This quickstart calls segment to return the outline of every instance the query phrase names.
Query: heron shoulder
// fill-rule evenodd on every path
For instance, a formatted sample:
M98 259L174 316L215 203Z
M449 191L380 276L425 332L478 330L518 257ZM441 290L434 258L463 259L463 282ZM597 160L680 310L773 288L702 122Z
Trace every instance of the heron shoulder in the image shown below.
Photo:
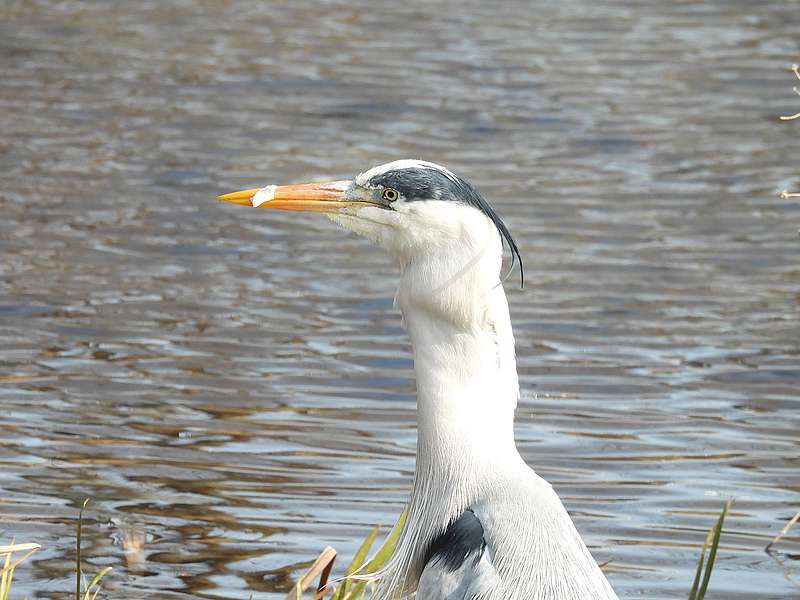
M566 509L552 486L527 466L520 465L484 499L473 504L472 508L484 528L484 539L498 566L498 577L503 583L504 594L496 597L505 600L551 600L618 600L616 595L584 543Z
M425 565L431 562L441 563L446 569L453 570L458 569L469 556L480 554L484 550L486 545L483 527L472 509L467 509L461 516L453 521L438 537L434 539L427 551L424 560Z
M479 519L471 509L467 509L444 530L430 545L425 555L425 564L419 583L416 597L425 600L469 600L486 597L501 585L498 575L485 539L483 527Z

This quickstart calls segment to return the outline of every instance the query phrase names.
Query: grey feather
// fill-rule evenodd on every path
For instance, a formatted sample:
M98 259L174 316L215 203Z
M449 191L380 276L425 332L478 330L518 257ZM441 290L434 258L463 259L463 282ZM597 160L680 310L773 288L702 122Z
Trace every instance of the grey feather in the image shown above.
M468 509L445 530L431 545L426 555L425 564L418 587L416 598L420 600L475 600L485 598L501 585L496 569L491 560L491 554L486 542L482 525L473 511Z

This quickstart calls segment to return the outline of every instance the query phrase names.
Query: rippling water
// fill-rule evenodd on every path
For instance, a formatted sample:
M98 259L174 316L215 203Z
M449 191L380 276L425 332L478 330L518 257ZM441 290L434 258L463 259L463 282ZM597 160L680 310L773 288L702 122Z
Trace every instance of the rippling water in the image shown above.
M798 124L776 118L800 110L788 65L798 60L798 3L783 1L501 3L177 1L5 1L0 8L0 519L0 540L37 541L44 549L18 571L19 597L56 597L71 589L75 518L83 497L92 496L85 535L88 570L115 566L106 586L112 598L281 598L303 564L330 543L349 556L372 524L392 524L410 488L415 440L414 387L407 340L391 302L396 270L381 252L314 216L252 213L212 201L215 193L267 183L350 177L369 166L399 157L425 157L467 176L494 202L521 244L529 286L508 284L524 396L518 412L517 434L523 455L556 487L622 598L686 598L701 538L726 498L736 498L712 583L715 598L799 598L798 536L785 541L774 559L761 549L800 506L800 264L800 203L776 197L781 188L800 188ZM126 563L120 540L131 531L147 537L138 561Z

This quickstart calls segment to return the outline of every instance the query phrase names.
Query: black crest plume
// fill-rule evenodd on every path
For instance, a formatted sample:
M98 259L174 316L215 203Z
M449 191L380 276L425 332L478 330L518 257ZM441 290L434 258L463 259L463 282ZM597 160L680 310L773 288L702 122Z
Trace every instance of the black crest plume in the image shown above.
M517 262L519 263L520 277L520 286L524 288L524 277L523 262L518 247L509 230L499 216L473 185L449 171L435 164L420 161L418 166L400 168L387 171L370 178L369 185L388 187L398 190L407 201L424 200L439 200L461 202L480 210L492 221L501 237L501 241L508 247L511 255L511 265L503 280L508 278Z

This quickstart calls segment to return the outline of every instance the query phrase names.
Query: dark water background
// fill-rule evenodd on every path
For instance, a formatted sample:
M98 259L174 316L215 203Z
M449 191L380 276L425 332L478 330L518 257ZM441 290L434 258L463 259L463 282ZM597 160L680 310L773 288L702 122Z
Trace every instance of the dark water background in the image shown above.
M761 548L800 507L800 237L800 203L776 196L784 188L800 188L800 124L777 119L800 110L789 65L800 60L800 4L788 1L626 2L485 2L35 1L2 0L0 14L0 541L36 541L44 549L17 571L16 597L65 598L71 587L75 519L82 498L92 496L85 534L87 571L112 564L108 598L282 598L301 565L330 543L349 556L372 525L393 523L410 488L415 438L414 387L407 341L392 303L396 270L382 253L315 216L253 212L213 201L214 194L256 185L348 177L376 163L418 156L445 164L474 181L505 217L526 258L527 289L508 283L524 395L516 428L523 455L556 487L622 598L685 599L700 543L725 499L735 497L709 599L800 598L800 536L789 537L772 559ZM147 535L140 564L127 567L120 540L131 530Z

